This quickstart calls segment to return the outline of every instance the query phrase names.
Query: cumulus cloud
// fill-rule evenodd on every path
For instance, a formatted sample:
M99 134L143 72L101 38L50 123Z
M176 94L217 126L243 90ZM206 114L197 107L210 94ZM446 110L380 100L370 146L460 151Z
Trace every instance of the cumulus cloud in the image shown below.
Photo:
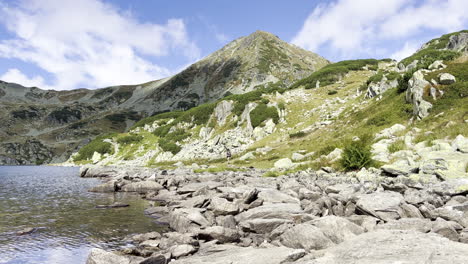
M189 38L184 21L180 19L170 19L164 24L144 23L111 5L97 0L64 1L60 0L21 0L14 4L0 4L0 22L15 36L10 39L4 39L0 41L0 57L19 59L33 64L52 74L55 78L49 85L59 89L69 89L81 87L102 87L115 84L127 84L144 82L168 76L171 71L154 63L154 59L160 56L166 56L175 54L184 56L189 60L193 60L201 55L198 48ZM44 80L40 76L29 80L44 84ZM18 78L18 71L13 70Z
M331 56L344 59L349 58L351 54L361 56L400 56L410 49L409 43L398 52L394 50L390 44L396 41L407 40L427 31L435 31L439 33L451 32L462 29L468 24L468 0L389 0L385 1L365 0L336 0L326 4L322 4L316 7L305 21L301 29L292 40L294 44L316 52L325 47L332 51ZM415 50L412 44L411 49Z
M10 69L2 75L0 76L0 80L2 80L8 82L17 83L27 87L31 87L36 86L34 87L48 88L44 81L44 79L40 76L29 77L24 74L19 70L15 68L11 68L13 69Z

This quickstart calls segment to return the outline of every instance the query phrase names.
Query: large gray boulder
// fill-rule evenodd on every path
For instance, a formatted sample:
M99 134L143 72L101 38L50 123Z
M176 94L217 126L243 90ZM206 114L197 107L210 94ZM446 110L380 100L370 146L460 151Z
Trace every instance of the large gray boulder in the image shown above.
M111 252L107 252L104 250L96 248L95 248L93 249L92 249L86 261L86 264L139 264L142 260L143 262L144 258L138 257L132 257L119 255Z
M401 208L399 207L402 203L404 199L400 193L388 191L382 192L376 192L368 194L364 194L359 196L356 204L357 209L372 216L385 220L398 219L401 215Z
M403 219L395 220L391 220L386 223L378 225L377 225L376 229L397 230L413 230L418 231L424 233L426 233L430 231L432 227L432 223L431 221L427 219L415 218L401 218Z
M300 257L304 256L305 254L304 250L299 249L295 250L285 247L258 248L248 247L241 247L230 245L221 245L214 247L202 255L196 255L188 258L176 260L176 261L170 263L177 264L208 264L206 263L215 264L245 264L249 263L262 264L279 264L288 261L293 261Z
M228 101L224 100L217 104L217 105L214 110L214 116L216 117L217 121L220 126L224 125L226 121L226 118L231 114L233 107L233 103L232 101Z
M423 233L415 231L387 230L380 230L366 233L346 241L330 249L321 257L310 261L309 264L347 264L351 263L368 264L387 264L391 263L408 264L422 264L433 263L444 264L448 263L455 264L460 264L465 263L468 258L468 245L452 241L433 233Z
M280 237L280 243L287 247L300 249L301 248L309 251L312 250L317 250L324 249L333 245L334 245L333 241L326 236L321 230L320 228L313 225L309 223L303 223L305 224L300 224L293 227L284 232Z
M142 181L138 182L134 182L127 184L122 187L122 191L127 192L131 192L146 193L152 191L158 191L164 188L163 187L163 186L153 181Z
M423 96L425 87L430 86L430 83L424 79L423 73L419 70L414 73L412 77L408 82L409 86L406 92L406 101L413 104L413 115L421 119L429 115L429 111L432 107L432 104L424 100L423 101Z
M238 213L240 209L238 204L229 201L223 198L215 197L213 197L210 202L209 209L211 209L215 215L233 215Z
M456 82L456 78L452 75L448 73L441 73L439 77L439 83L444 85L448 85Z
M260 219L251 219L243 221L239 224L242 228L244 230L260 234L267 234L272 232L277 227L286 223L292 223L292 221L291 220L281 219L271 218L273 219L264 219L258 218Z
M299 204L299 203L277 203L273 204L267 204L253 208L249 210L243 212L235 216L237 222L240 222L246 220L259 218L268 219L274 219L272 218L281 219L292 219L295 214L299 214L303 212Z
M364 228L363 228L344 218L335 216L325 216L310 222L315 226L319 228L325 235L327 237L332 241L337 244L356 236L361 234L364 232Z

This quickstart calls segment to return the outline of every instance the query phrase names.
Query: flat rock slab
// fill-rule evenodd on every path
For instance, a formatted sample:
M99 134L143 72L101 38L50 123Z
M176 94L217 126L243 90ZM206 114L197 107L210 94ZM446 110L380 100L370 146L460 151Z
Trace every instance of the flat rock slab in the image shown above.
M303 252L303 250L294 250L290 248L283 247L263 248L240 247L228 245L224 245L215 247L207 253L202 256L197 256L197 255L182 259L177 260L170 263L177 264L208 264L206 263L215 264L246 264L250 263L261 264L279 264L287 260L294 260L294 257Z
M355 237L327 250L323 257L307 262L310 264L346 264L350 263L369 264L387 264L391 263L406 264L425 264L429 263L436 264L460 264L467 263L468 255L468 245L461 243L451 241L436 234L413 231L391 230L378 230L360 235Z

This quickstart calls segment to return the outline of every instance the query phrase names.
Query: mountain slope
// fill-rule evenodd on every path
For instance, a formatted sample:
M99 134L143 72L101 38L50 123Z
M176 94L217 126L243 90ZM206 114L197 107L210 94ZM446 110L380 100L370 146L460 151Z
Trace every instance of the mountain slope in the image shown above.
M211 102L231 93L241 93L258 89L262 85L274 83L280 86L285 86L311 73L329 63L322 57L289 44L269 33L258 31L250 35L236 40L172 77L137 85L115 86L96 90L80 89L69 91L42 90L35 87L27 88L17 84L0 82L0 105L3 110L0 114L0 121L3 125L0 130L0 164L37 164L63 161L74 151L96 136L105 133L125 131L138 120L151 114L173 110L184 110L206 102Z
M171 112L153 116L142 120L128 133L101 138L73 157L76 163L94 163L102 165L121 164L159 166L180 166L181 162L198 170L203 169L236 169L243 166L297 170L311 168L318 169L324 166L340 169L359 169L363 166L382 166L391 173L413 174L417 177L435 177L435 167L439 177L466 176L468 157L468 58L465 51L468 43L460 44L465 32L457 32L448 37L448 42L441 48L432 48L427 44L416 55L421 63L414 63L415 67L408 68L404 64L389 60L365 60L345 61L328 65L286 88L269 85L260 90L240 95L231 95L211 104L205 104L184 112ZM356 164L343 163L342 154L357 153L360 159L367 156L362 153L367 151L374 161L350 160ZM101 141L109 147L99 154L96 147ZM457 50L449 50L450 39L457 39ZM226 148L234 155L231 161L226 160ZM447 51L453 54L444 60L439 60ZM438 43L442 43L447 36L443 36ZM420 53L428 47L430 52Z

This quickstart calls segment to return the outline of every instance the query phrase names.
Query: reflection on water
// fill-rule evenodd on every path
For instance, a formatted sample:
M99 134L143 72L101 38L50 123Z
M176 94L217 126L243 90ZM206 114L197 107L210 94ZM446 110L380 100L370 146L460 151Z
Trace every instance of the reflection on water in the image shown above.
M157 225L149 218L144 216L143 212L147 202L134 195L120 193L112 194L99 194L86 192L90 188L100 183L98 179L85 179L78 177L78 168L62 167L30 166L15 167L6 166L0 168L0 263L65 263L69 264L84 263L89 250L94 247L109 248L123 247L128 243L122 238L129 234L146 232L158 229ZM96 204L110 204L117 201L130 204L131 207L107 209L95 209ZM16 232L27 227L36 227L37 231L29 235L17 236Z

